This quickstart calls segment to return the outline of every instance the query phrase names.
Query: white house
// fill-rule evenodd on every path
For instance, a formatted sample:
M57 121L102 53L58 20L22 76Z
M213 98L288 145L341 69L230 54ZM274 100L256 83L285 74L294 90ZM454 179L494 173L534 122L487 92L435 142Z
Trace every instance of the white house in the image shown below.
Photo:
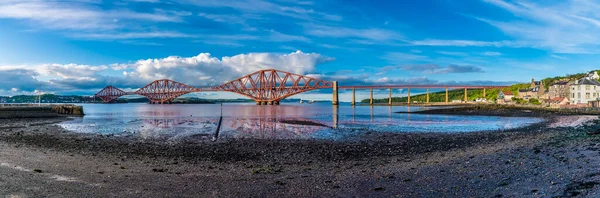
M598 82L598 75L594 70L585 77L578 80L574 83L570 85L570 91L571 95L570 104L586 104L590 101L596 101L600 96L600 82Z
M600 75L598 75L598 73L594 70L595 71L591 71L587 73L586 77L596 80L600 79Z

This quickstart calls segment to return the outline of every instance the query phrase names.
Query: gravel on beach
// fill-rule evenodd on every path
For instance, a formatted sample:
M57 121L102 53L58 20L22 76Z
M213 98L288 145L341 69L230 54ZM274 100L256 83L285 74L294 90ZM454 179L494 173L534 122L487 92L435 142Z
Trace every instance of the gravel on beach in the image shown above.
M73 133L53 124L66 118L0 119L0 196L55 196L184 197L418 197L540 197L598 196L600 190L600 136L585 134L590 130L596 130L600 124L597 119L543 115L545 122L513 130L465 133L409 133L401 134L374 132L349 141L232 139L209 142L184 141L167 143L127 136L113 136ZM502 116L520 116L507 111Z

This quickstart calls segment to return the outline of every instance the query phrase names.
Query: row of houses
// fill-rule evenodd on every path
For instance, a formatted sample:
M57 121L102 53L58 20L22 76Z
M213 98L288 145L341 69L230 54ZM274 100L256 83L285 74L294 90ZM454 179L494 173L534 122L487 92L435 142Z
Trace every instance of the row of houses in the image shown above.
M550 84L547 90L542 81L536 81L532 79L530 87L527 89L519 89L516 97L521 98L525 100L529 100L533 98L550 105L575 105L588 104L591 102L600 100L600 83L598 80L600 77L596 71L591 71L584 76L584 77L574 81L566 79ZM501 103L510 102L515 95L510 91L504 91L497 96Z

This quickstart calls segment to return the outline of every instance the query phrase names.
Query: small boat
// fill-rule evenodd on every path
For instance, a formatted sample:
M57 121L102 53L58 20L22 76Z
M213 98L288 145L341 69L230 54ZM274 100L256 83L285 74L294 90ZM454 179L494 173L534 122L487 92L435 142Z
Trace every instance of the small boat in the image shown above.
M300 99L299 103L303 103L302 99Z
M307 103L311 104L314 103L314 100L311 100Z

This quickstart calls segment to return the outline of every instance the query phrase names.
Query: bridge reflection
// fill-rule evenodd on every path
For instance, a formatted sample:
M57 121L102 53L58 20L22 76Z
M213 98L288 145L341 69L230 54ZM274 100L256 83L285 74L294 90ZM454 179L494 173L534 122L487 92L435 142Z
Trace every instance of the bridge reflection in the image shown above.
M369 106L368 112L363 111L358 115L356 109L361 107L352 107L350 111L346 110L344 115L340 115L340 108L337 106L332 106L332 113L323 117L311 118L289 116L279 116L277 112L282 110L280 109L263 106L267 108L257 108L253 110L254 115L248 115L239 117L229 116L223 117L221 129L219 132L216 131L219 117L178 117L160 118L142 119L144 124L147 125L146 130L153 134L158 132L149 128L169 129L176 128L193 135L214 136L214 140L221 137L243 138L278 139L288 139L309 138L315 136L317 133L331 131L337 129L341 126L348 128L353 128L368 129L377 125L390 126L411 124L411 114L396 114L392 107L379 107ZM426 125L432 122L429 115L422 115L426 119L420 118L412 124ZM375 113L375 108L381 108L377 113ZM446 115L445 122L449 122ZM387 112L382 108L388 108Z

